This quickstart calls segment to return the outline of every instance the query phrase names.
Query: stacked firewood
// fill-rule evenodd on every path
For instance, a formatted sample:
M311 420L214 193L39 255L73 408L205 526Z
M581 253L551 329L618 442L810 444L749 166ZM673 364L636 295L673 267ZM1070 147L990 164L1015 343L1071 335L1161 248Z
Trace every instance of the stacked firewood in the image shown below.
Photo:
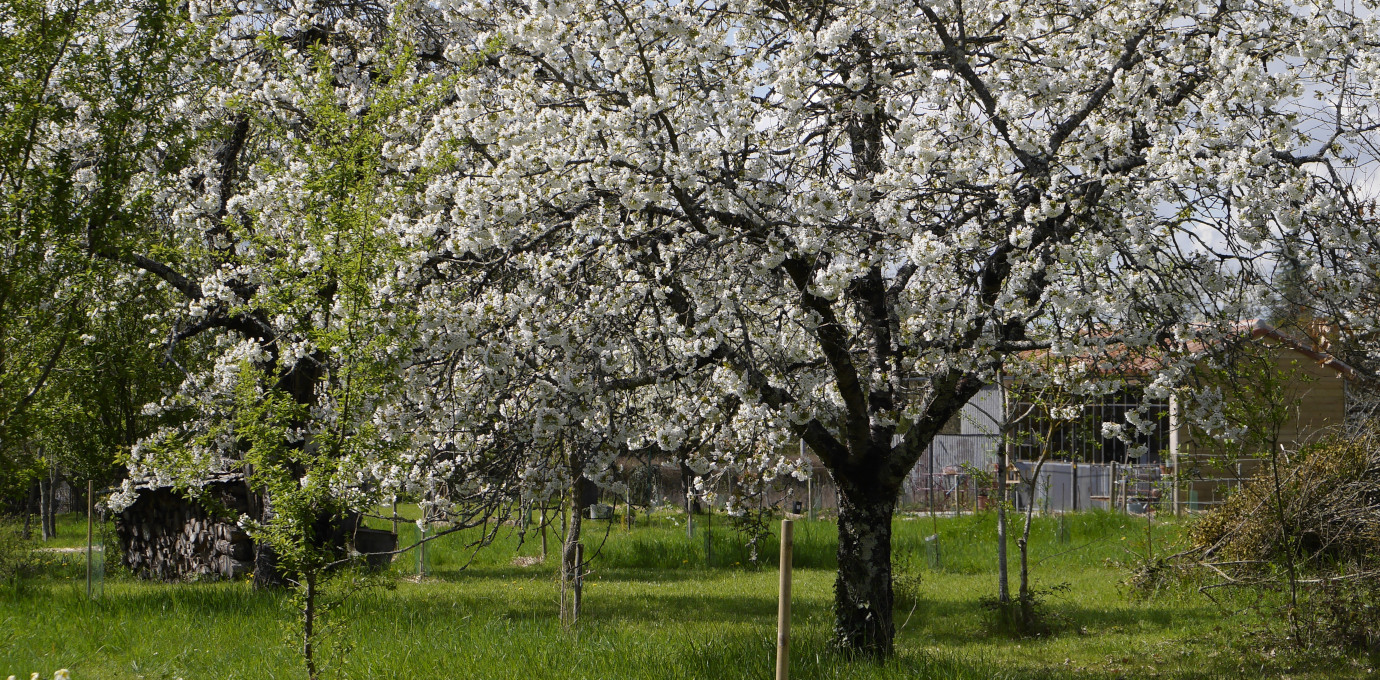
M249 536L231 521L213 516L196 503L189 502L168 489L152 489L141 492L137 501L117 517L117 529L125 562L130 569L142 577L167 581L191 579L236 578L252 570L253 544Z

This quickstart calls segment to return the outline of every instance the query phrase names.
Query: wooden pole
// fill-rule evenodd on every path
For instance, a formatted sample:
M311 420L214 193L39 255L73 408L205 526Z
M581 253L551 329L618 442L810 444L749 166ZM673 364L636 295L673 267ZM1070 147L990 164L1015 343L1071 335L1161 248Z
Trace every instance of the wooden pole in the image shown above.
M94 492L94 484L93 480L88 480L87 529L86 562L86 590L87 598L90 599L92 595L93 544L93 512L94 504L93 500Z
M793 539L793 521L788 519L782 520L780 544L778 625L777 637L776 680L787 680L789 669L789 635L791 604L791 586Z

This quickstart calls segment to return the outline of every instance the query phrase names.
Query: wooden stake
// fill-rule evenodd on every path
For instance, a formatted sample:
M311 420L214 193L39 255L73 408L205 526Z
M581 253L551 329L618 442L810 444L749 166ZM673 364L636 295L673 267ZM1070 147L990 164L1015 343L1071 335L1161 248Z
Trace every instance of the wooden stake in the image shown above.
M87 537L86 555L87 559L86 580L86 590L87 598L90 599L92 595L93 542L93 506L94 484L93 480L88 480Z
M791 601L791 584L793 541L793 520L783 519L781 528L779 578L778 631L777 637L776 680L787 680L789 668L789 636Z

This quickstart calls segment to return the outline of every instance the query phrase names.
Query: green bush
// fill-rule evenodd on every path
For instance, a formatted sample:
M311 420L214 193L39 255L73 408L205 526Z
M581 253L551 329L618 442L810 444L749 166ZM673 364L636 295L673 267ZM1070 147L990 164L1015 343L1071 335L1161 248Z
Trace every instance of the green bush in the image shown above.
M0 521L0 588L16 594L21 588L25 579L33 573L35 566L33 551L22 536L22 528L15 523Z

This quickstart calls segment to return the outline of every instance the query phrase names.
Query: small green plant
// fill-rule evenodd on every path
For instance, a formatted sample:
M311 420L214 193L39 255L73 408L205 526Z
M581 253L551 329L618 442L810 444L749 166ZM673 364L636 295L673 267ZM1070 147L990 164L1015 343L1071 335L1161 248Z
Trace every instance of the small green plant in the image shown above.
M960 466L961 472L969 477L972 482L976 499L991 499L995 485L995 479L993 473L969 462L963 462ZM979 508L991 506L991 500L985 502L975 501Z
M918 607L922 597L923 578L921 566L924 561L913 551L898 552L892 563L893 597L898 612L903 611L907 613L897 629L904 629Z

